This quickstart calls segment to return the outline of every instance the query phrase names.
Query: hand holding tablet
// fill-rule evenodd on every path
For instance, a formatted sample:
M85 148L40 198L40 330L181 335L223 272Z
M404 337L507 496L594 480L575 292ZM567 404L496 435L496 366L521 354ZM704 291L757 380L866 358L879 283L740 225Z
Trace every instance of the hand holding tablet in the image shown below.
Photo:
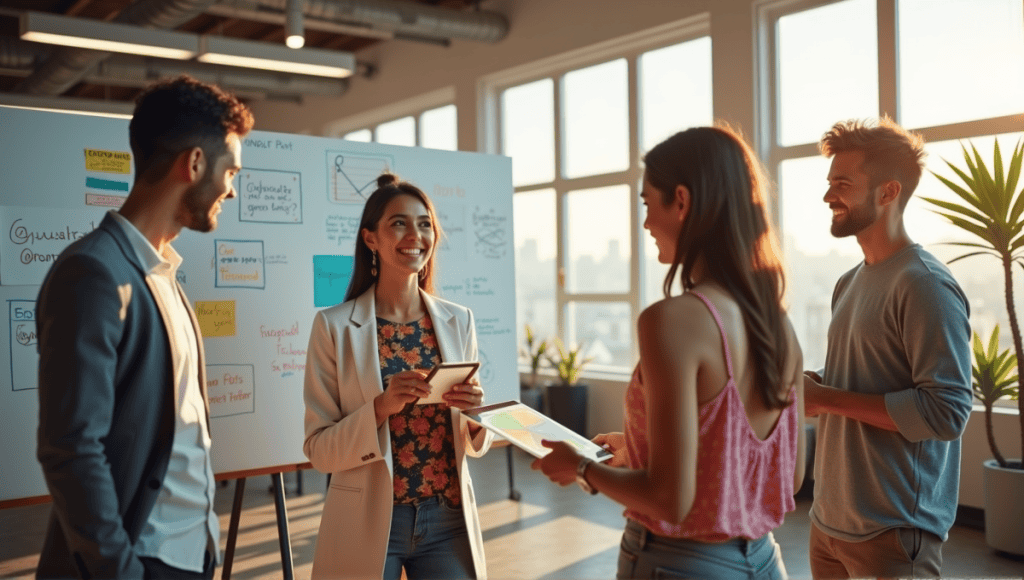
M431 386L430 396L422 397L416 401L416 405L445 403L443 395L450 391L455 385L466 383L473 377L479 367L479 362L460 362L456 363L442 363L434 367L424 380Z

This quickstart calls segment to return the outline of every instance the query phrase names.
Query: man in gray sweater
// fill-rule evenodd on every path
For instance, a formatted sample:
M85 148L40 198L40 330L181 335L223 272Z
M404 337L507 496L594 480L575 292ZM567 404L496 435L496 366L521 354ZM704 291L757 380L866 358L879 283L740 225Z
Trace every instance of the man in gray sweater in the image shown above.
M910 239L904 227L903 212L921 177L924 157L923 141L886 118L874 123L851 121L835 124L819 143L823 155L833 157L824 200L833 211L831 232L834 237L856 236L865 260L841 277L834 289L825 368L805 376L805 413L819 417L814 473L815 495L811 511L810 558L813 578L888 577L938 577L941 570L941 550L956 513L960 466L960 439L972 406L969 312L968 300L946 266Z

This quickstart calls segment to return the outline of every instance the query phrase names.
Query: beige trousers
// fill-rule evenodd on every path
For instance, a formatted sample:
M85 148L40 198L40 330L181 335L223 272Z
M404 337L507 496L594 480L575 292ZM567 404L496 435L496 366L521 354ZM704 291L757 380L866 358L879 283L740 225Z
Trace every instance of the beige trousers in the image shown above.
M907 527L890 529L868 540L861 542L848 542L831 537L823 532L812 522L810 538L810 561L813 578L817 580L860 578L939 578L942 561L941 550L943 542L938 536L920 529Z

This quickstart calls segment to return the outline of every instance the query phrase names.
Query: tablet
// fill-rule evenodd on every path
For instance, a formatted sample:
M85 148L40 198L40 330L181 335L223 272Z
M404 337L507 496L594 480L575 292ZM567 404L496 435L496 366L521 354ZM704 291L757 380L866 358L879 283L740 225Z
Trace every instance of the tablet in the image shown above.
M416 405L444 403L443 394L447 393L454 385L465 383L471 379L479 367L480 362L460 362L456 363L441 363L434 367L424 380L431 386L431 392L429 396L420 398L416 401Z
M612 457L612 453L530 407L516 401L507 402L461 411L464 415L506 438L512 443L538 458L549 454L552 450L541 445L541 440L564 441L575 447L579 453L596 461L604 461Z

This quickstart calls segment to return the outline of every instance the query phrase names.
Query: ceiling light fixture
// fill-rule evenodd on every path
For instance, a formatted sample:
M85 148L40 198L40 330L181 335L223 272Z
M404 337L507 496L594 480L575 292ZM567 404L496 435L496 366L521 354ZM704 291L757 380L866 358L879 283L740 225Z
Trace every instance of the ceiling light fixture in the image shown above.
M285 26L286 38L285 43L289 48L296 49L302 48L305 42L304 33L303 12L304 0L288 0L286 16L286 28Z
M344 78L352 75L355 70L355 59L353 53L312 48L297 50L289 49L276 44L241 40L217 36L202 36L200 40L200 53L196 60L204 62L232 66L244 67L337 78Z
M195 35L164 30L143 28L125 24L71 17L39 12L23 12L20 18L20 35L23 40L104 51L134 54L180 60L186 60L195 56L198 51L198 39Z

